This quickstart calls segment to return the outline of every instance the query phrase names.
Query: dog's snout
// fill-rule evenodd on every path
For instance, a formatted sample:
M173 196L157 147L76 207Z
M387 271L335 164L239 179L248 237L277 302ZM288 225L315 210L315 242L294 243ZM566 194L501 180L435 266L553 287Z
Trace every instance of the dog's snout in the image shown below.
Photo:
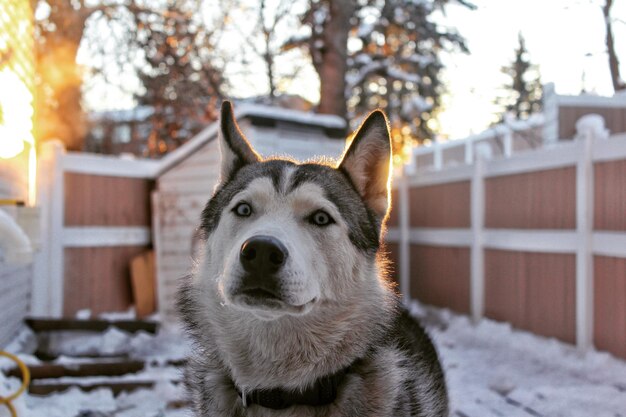
M240 261L242 265L247 272L263 274L269 274L277 272L285 263L288 256L288 252L284 245L277 239L272 236L253 236L243 243L240 252Z

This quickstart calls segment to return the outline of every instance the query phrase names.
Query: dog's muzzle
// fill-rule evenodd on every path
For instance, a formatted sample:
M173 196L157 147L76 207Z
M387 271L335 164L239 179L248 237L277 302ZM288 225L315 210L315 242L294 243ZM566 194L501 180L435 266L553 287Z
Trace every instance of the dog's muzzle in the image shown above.
M273 237L260 235L252 237L243 243L240 252L240 261L245 271L251 274L266 275L276 274L286 262L288 256L288 252L284 245L277 239Z
M284 245L276 238L269 236L259 235L251 238L244 242L241 248L239 258L245 274L242 279L238 292L253 298L260 299L281 299L281 294L280 281L278 275L288 258L288 252Z

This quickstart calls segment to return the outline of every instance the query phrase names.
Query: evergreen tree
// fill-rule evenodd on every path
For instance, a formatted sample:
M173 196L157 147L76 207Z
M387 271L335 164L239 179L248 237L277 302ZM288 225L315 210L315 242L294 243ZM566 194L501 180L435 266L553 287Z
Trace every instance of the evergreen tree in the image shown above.
M454 31L440 26L432 20L433 11L446 7L448 0L348 0L340 2L325 0L310 0L309 9L302 22L310 27L310 35L297 41L307 46L320 79L321 87L320 112L336 114L353 120L361 118L368 112L376 108L383 108L390 115L396 155L408 144L433 137L433 126L428 121L435 116L444 90L440 80L442 65L440 56L443 51L467 51L463 38ZM475 7L464 1L456 1L467 7Z
M498 117L498 122L503 121L506 114L510 114L519 119L527 119L531 114L541 112L542 98L542 87L538 67L530 62L524 39L521 33L517 36L519 44L515 50L515 59L508 65L501 68L501 72L507 76L509 80L503 87L503 94L494 101L502 110Z
M445 6L448 1L435 1L372 0L357 13L357 26L354 32L357 48L350 53L350 68L348 74L348 91L350 115L359 116L377 107L385 108L390 113L393 140L397 150L415 140L433 139L435 126L429 121L435 118L440 105L440 98L444 90L440 77L443 66L440 57L443 51L468 51L463 39L457 32L440 26L431 19L434 11Z

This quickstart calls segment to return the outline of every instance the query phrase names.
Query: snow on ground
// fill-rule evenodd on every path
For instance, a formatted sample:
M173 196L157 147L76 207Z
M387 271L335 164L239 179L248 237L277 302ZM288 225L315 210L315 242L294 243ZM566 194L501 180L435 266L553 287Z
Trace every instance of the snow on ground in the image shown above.
M511 329L510 325L484 319L474 326L468 317L452 315L448 311L426 308L414 304L411 311L426 323L438 348L446 373L452 408L455 416L462 417L520 416L581 417L626 417L626 363L602 352L590 352L583 354L570 345L524 332Z
M412 312L426 324L438 348L446 372L451 403L454 417L526 417L530 416L571 417L626 417L626 363L602 352L579 353L573 346L512 329L509 325L486 320L473 324L467 317L454 315L446 310L427 308L413 303ZM114 397L109 389L99 389L85 394L76 388L46 397L23 396L16 403L21 417L176 417L190 416L188 409L171 408L172 404L185 398L181 385L170 382L175 376L171 367L163 366L162 380L152 389L144 389ZM85 345L91 350L100 345L102 352L118 352L120 348L132 357L163 364L180 359L188 347L178 332L167 328L156 336L143 333L131 335L113 329L100 336L80 340L74 339L70 345ZM0 375L0 395L6 395L19 385L17 379ZM128 379L146 377L159 380L159 368L152 367L132 376L120 377ZM76 359L61 356L57 361L65 364ZM32 364L36 359L27 355L20 356ZM0 417L8 416L5 410L0 409ZM0 368L6 367L6 362L1 362Z

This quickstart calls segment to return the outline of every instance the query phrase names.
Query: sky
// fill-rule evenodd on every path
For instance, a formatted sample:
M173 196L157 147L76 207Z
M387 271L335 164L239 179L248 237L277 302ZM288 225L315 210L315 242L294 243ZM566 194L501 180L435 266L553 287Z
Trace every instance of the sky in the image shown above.
M518 32L524 36L531 61L539 66L542 83L553 82L557 93L577 95L581 92L585 72L585 90L602 95L613 95L605 43L604 17L598 1L578 0L472 0L478 9L472 10L459 6L449 6L445 16L438 16L437 21L443 25L455 27L465 37L470 51L469 55L454 54L444 57L446 68L444 76L448 86L449 93L444 99L445 110L440 117L442 132L454 139L482 131L490 122L495 110L493 103L499 88L506 80L500 72L500 68L514 60L514 51L518 44ZM615 0L611 15L623 21L614 23L617 55L621 58L622 77L626 74L626 0Z
M559 94L579 94L582 88L595 94L613 95L605 45L605 26L600 4L604 0L471 0L477 7L475 11L453 3L447 7L445 15L438 13L434 18L439 24L456 28L465 39L470 50L469 54L448 54L442 57L446 68L442 75L449 91L443 98L444 107L439 119L442 137L452 139L461 138L484 130L492 121L497 110L493 103L506 79L500 72L501 67L510 63L514 58L514 51L518 44L518 32L524 36L531 62L538 65L543 83L553 82ZM622 75L626 77L626 0L614 0L612 14L618 21L614 23L617 55L621 58ZM88 93L87 102L99 109L107 108L111 102L128 108L133 101L124 92L104 91L103 86L95 84ZM310 68L300 74L302 81L285 86L288 92L300 94L315 101L318 97L316 74ZM262 74L248 74L232 92L234 97L261 94L253 86L265 85ZM130 85L137 80L129 80Z

